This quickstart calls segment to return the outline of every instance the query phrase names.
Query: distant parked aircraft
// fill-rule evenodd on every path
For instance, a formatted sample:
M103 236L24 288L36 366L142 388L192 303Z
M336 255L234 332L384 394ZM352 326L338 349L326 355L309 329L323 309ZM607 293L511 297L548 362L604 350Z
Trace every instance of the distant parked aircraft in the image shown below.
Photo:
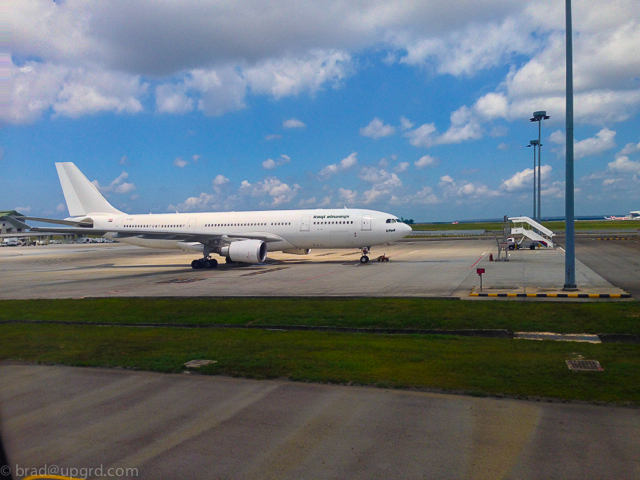
M611 216L609 217L605 216L604 218L608 220L640 220L640 211L631 211L629 215L621 217Z

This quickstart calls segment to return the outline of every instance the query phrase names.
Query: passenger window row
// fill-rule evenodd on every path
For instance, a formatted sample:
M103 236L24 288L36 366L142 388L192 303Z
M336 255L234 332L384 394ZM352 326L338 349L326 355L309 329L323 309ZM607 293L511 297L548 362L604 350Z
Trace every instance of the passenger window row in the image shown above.
M220 223L212 224L205 224L205 227L234 227L257 226L267 226L266 222L262 223L232 223L234 224L229 223L219 224ZM278 226L291 225L291 222L273 222L269 225L274 226Z
M319 224L317 225L332 224L352 224L355 222L351 221L332 221L330 222L313 222L314 225Z
M231 224L225 223L226 224L217 223L215 224L205 224L205 227L227 227L248 226L265 226L268 224L264 223L235 223Z
M177 228L184 227L184 225L125 225L122 227L127 228Z

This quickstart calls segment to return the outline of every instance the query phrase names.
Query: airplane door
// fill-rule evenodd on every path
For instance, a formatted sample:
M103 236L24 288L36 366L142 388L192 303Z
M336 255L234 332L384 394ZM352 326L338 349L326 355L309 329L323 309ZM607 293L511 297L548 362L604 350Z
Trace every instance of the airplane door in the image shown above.
M196 222L196 218L194 217L195 218L190 218L188 222L188 231L193 232L195 229Z
M301 222L300 231L309 231L310 229L310 217L308 216L303 216Z
M362 231L370 231L371 229L371 217L367 216L363 216L362 219Z

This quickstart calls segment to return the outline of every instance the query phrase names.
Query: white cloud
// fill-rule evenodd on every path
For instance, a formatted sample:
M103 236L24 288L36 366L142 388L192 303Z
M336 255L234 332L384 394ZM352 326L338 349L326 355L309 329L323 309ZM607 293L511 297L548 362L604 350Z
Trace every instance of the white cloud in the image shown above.
M448 130L442 134L438 134L437 129L433 123L423 125L414 130L407 131L404 136L408 138L411 145L418 147L429 147L442 144L455 144L474 139L478 139L482 137L482 129L478 118L476 112L464 105L450 115L451 124Z
M276 162L272 159L267 159L266 161L262 162L262 164L263 168L268 169L275 169L277 165L276 166Z
M500 150L505 151L507 151L509 149L509 145L507 143L503 142L496 147Z
M466 75L471 77L481 70L497 66L518 54L526 54L535 51L537 43L515 18L508 17L500 23L490 22L482 24L471 22L462 30L455 30L448 35L439 38L429 37L406 45L407 54L399 61L407 64L427 67L431 66L440 74L450 74L456 76ZM475 10L480 5L475 5L471 10Z
M410 163L408 162L400 162L394 169L394 171L397 173L401 173L407 170L410 165Z
M622 156L626 156L640 151L640 143L636 144L632 143L627 143L623 149L617 153L616 152L616 157Z
M223 175L219 173L215 178L212 182L212 183L215 187L219 187L229 183L229 179Z
M401 117L400 118L401 126L401 130L408 130L412 128L413 128L414 124L408 119L403 116Z
M384 125L383 121L376 117L365 127L360 128L360 135L368 137L375 139L384 137L392 135L395 133L395 127L388 124Z
M287 57L279 59L271 59L260 62L254 67L244 69L243 73L253 93L269 94L277 99L285 96L296 95L304 90L308 90L312 94L322 89L323 85L328 83L337 89L343 80L352 73L351 56L344 51L316 49L298 58L292 57Z
M91 181L101 193L106 194L104 193L114 192L120 194L126 194L132 191L136 190L135 184L124 181L130 176L127 172L124 171L107 186L101 186L98 180Z
M390 203L394 205L412 204L417 205L434 205L442 202L442 200L438 198L433 189L429 186L425 186L413 195L392 196Z
M245 108L248 93L280 98L306 91L311 94L327 86L338 87L359 65L352 55L372 48L381 49L388 65L399 62L425 69L429 74L469 77L491 68L515 65L499 87L476 102L484 118L523 118L542 105L556 118L564 116L564 30L562 5L554 0L531 2L496 0L457 2L330 2L315 0L293 3L286 0L229 2L124 1L90 2L12 1L7 30L12 32L11 57L40 59L9 69L13 96L2 117L7 121L26 123L37 119L60 99L57 114L75 116L102 111L133 113L140 111L146 92L140 77L162 79L154 89L157 112L184 113L196 108L210 116ZM586 0L575 6L574 63L577 121L608 124L630 118L640 108L640 89L637 84L640 58L636 53L640 38L640 8L635 0L620 0L613 9L609 0ZM37 79L17 78L15 71L27 65L37 69ZM197 80L199 73L219 79L204 88ZM31 93L27 99L14 93L25 86ZM83 80L64 80L74 70ZM117 82L87 76L104 74Z
M445 176L440 177L440 181L439 185L442 186L455 183L452 177L448 175L443 175Z
M351 190L349 189L339 188L338 192L339 194L340 201L344 203L346 205L353 205L356 203L357 195L357 191Z
M305 128L307 125L301 121L295 118L290 119L283 122L283 126L285 129L300 128Z
M181 203L176 206L170 205L168 210L173 210L185 212L192 211L200 211L208 209L211 207L215 199L214 195L202 192L198 197L189 197L185 202Z
M565 182L554 182L549 186L541 189L541 196L546 197L553 197L559 199L564 198L565 192ZM579 192L579 188L574 189L575 193Z
M500 137L507 136L508 134L508 128L504 126L494 126L494 127L489 134L492 137Z
M549 137L551 142L558 145L565 145L566 143L566 137L564 132L560 130L553 132Z
M20 213L24 214L28 214L31 212L32 208L33 207L27 206L19 206L12 209Z
M265 140L270 141L280 139L282 138L282 135L276 134L270 134L265 136Z
M290 202L297 194L301 187L296 183L292 187L282 182L275 177L269 177L261 181L251 185L247 180L242 182L239 192L244 195L249 195L252 197L270 197L271 202L269 206L279 206Z
M476 101L473 109L481 116L488 119L504 118L508 118L508 98L502 93L488 93Z
M130 193L130 192L135 190L136 188L134 184L125 182L120 184L115 187L115 193L124 194Z
M362 180L371 184L371 188L363 192L361 202L366 205L381 201L390 199L395 191L401 188L403 184L401 180L396 173L389 173L386 169L373 166L368 166L362 168L358 176Z
M622 179L618 178L609 178L602 181L604 187L605 186L609 186L622 181Z
M408 131L403 135L408 138L411 145L418 147L429 147L436 144L434 139L434 135L437 131L435 124L432 123L428 124L424 124L414 130Z
M200 160L201 156L200 154L196 154L192 155L192 160L195 164L196 163Z
M516 173L511 177L503 182L500 187L500 188L509 192L518 191L532 188L533 184L533 176L534 170L529 168ZM543 180L547 179L552 171L552 167L548 165L543 165L540 170L540 175ZM536 176L537 174L537 168L536 170Z
M318 175L321 180L325 180L333 176L342 171L348 170L349 169L357 164L357 152L352 152L350 155L344 158L338 163L325 166L318 174Z
M421 169L427 167L435 167L439 165L439 160L436 158L429 155L425 155L415 162L414 161L414 165L417 167L415 168Z
M608 163L609 170L619 173L632 174L640 174L640 161L632 161L626 156L621 156L617 158L616 157L615 161Z
M590 138L579 141L574 144L574 158L577 159L583 158L590 155L596 155L616 147L615 140L616 131L613 131L607 128L604 128L598 132L595 137Z
M38 119L47 112L53 112L53 117L62 116L77 118L83 115L110 112L121 114L134 114L142 111L141 98L146 95L148 84L140 82L140 77L93 68L69 67L36 62L27 62L18 68L7 55L2 55L1 61L8 64L9 85L8 98L5 97L8 108L0 109L0 119L13 123L29 123Z
M61 203L57 205L56 210L58 212L64 212L68 209L67 208L66 204L62 203Z
M356 165L357 163L357 152L352 152L350 155L344 158L340 161L340 169L348 169Z
M128 155L124 155L120 158L119 163L119 165L125 165L129 164L129 160L127 156Z
M194 99L187 96L187 89L186 84L182 83L177 85L169 84L165 84L157 86L155 91L156 103L156 111L160 113L169 113L182 114L193 111L194 107Z
M184 168L187 164L188 166L188 162L181 157L176 157L173 163L173 165L180 168Z
M602 129L593 137L578 141L574 141L574 158L577 160L588 156L600 154L616 147L615 140L616 132L605 127ZM564 132L560 131L555 131L550 136L550 141L555 144L561 145L562 148L552 150L560 156L566 155L566 138Z
M499 191L492 190L480 182L456 181L449 175L445 175L440 178L439 186L442 190L442 194L443 200L452 199L475 199L493 197L501 195Z
M185 81L186 88L190 89L199 94L198 109L208 116L220 116L228 112L244 109L246 106L245 100L247 88L246 81L235 69L228 67L215 70L197 69L190 71Z
M278 159L274 161L273 159L268 159L262 163L263 168L270 170L278 167L290 162L290 157L286 155L282 154Z
M378 169L375 167L363 167L359 175L359 178L369 183L388 186L397 187L402 186L402 182L396 174L397 173L390 173L383 169Z

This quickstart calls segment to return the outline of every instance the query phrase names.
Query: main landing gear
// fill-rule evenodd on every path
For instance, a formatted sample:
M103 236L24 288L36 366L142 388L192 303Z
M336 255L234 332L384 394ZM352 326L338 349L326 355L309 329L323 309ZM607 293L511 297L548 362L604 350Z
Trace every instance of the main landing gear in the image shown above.
M360 258L360 262L363 264L365 264L369 262L369 258L368 255L370 252L370 247L363 247L361 248L362 252L362 257Z
M208 258L197 259L192 261L190 266L194 269L211 269L215 268L219 265L218 264L217 260L206 257Z

